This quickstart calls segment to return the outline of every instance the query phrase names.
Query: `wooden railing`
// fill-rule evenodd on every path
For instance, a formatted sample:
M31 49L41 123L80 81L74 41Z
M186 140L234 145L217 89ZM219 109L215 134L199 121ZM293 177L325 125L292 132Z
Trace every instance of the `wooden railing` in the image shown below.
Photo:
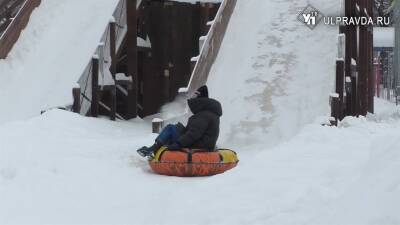
M0 36L2 35L5 30L12 21L12 20L15 16L21 7L25 0L0 0Z
M210 30L202 47L201 46L200 56L195 58L197 61L191 76L188 86L179 90L180 93L185 93L192 96L196 89L205 84L207 80L213 64L216 59L226 32L230 19L232 15L237 2L237 0L224 0L222 3L214 20L212 23Z
M2 33L0 37L0 59L5 59L12 48L17 41L22 31L28 23L30 16L34 9L40 5L41 0L26 0L15 15L11 20L11 22L6 22L4 27L6 27ZM7 20L5 14L11 15L9 10L13 10L11 6L8 11L4 10L2 18ZM21 1L16 1L15 4L19 3Z
M127 19L126 0L120 0L113 14L113 17L110 22L106 27L100 42L93 55L92 59L90 59L85 69L78 82L78 87L73 90L74 100L73 111L77 112L83 115L98 117L100 107L110 112L111 119L119 118L120 119L124 119L116 113L115 89L119 87L116 83L116 73L115 69L117 60L116 56L119 49L127 32ZM99 98L100 91L107 89L111 92L114 99L109 105L102 103ZM137 0L137 8L140 4L142 0ZM130 83L125 80L121 83Z

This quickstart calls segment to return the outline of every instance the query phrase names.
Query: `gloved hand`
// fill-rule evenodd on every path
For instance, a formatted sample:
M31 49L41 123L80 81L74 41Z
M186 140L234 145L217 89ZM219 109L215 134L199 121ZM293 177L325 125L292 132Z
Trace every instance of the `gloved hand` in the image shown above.
M181 147L178 143L174 143L174 144L169 145L166 147L170 150L180 150L181 148Z

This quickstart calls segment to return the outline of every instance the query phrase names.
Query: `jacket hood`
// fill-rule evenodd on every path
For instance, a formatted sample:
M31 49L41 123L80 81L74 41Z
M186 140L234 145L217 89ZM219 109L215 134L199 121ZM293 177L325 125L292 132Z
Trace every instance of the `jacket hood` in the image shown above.
M195 114L202 111L209 111L219 116L222 116L222 108L220 102L217 101L217 100L209 98L194 98L188 100L188 104L191 111Z

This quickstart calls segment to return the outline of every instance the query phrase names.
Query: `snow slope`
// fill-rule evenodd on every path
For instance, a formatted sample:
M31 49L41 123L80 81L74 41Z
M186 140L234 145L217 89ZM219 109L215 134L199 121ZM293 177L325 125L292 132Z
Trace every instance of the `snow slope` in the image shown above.
M310 3L326 15L336 15L340 7L340 1L336 0L323 1L317 0L271 0L267 1L253 0L239 0L231 20L220 51L212 70L208 82L211 95L222 102L224 111L220 141L221 145L229 145L237 147L261 144L266 147L271 146L293 136L305 125L313 121L319 116L327 115L329 111L329 94L333 89L335 69L334 64L336 57L338 28L320 25L312 31L297 20L297 14Z
M9 55L6 60L0 60L0 103L3 107L0 113L0 124L4 122L19 119L25 119L40 114L41 110L51 107L72 103L72 88L77 82L95 49L119 0L87 0L83 1L71 0L43 0L39 8L34 11L28 25Z
M9 59L0 62L1 76L0 103L11 107L0 112L1 120L20 120L0 124L0 224L277 224L399 224L400 180L396 172L400 170L400 108L388 103L377 100L376 115L365 118L347 118L337 127L322 127L315 118L327 113L327 98L333 83L333 68L336 30L321 26L312 32L295 20L297 10L307 5L305 0L278 1L240 0L209 82L211 94L223 103L225 111L222 121L221 144L237 150L241 160L238 167L222 175L200 178L180 178L155 175L134 150L151 142L155 139L148 121L138 120L119 122L84 117L60 110L52 110L41 116L25 119L37 113L41 108L68 101L70 89L66 74L81 70L70 49L80 48L88 50L81 67L94 49L97 42L83 45L80 38L58 33L50 25L52 21L41 21L39 10L32 17L38 27L29 27ZM45 64L36 64L43 41L41 35L47 36L50 42L66 36L61 49L46 49L65 58L63 63L47 58L42 59ZM60 23L67 23L56 15L72 11L72 1L44 0L44 5ZM313 5L326 13L336 8L338 2L331 0L322 2L311 1ZM33 107L22 108L22 102L11 106L6 97L12 94L21 101L29 101ZM110 0L84 0L78 4L98 4L105 7ZM71 31L75 35L91 35L84 32L95 28L83 23L80 31ZM11 87L21 81L24 89L17 93ZM24 77L31 74L43 78L42 83ZM31 99L30 95L40 95L42 102ZM31 84L44 88L40 90L30 88ZM15 76L3 76L4 70ZM32 33L32 47L27 41ZM87 11L90 16L101 12L97 12ZM53 83L45 81L50 77L54 78ZM44 68L55 63L55 67ZM111 14L103 8L105 14Z
M57 110L51 111L39 117L20 122L9 123L0 127L0 224L281 224L399 224L400 220L397 210L400 206L400 181L396 171L400 170L400 132L400 108L378 102L378 115L360 119L348 118L337 128L321 126L317 123L308 125L291 139L267 151L240 151L241 162L237 168L219 176L200 178L180 178L160 176L151 173L147 164L133 150L152 141L151 129L148 123L139 120L128 122L113 122L106 120L81 117L75 114Z

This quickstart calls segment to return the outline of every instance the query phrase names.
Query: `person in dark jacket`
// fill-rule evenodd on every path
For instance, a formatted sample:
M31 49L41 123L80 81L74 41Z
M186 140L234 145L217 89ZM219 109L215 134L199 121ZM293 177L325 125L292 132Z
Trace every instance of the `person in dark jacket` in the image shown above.
M170 124L165 127L156 139L154 144L150 147L143 147L137 150L137 151L141 156L146 157L150 156L162 146L166 146L170 150L178 150L182 148L199 149L214 151L219 134L220 117L222 116L222 108L220 103L216 100L208 97L208 90L207 86L201 86L195 93L195 97L188 99L188 106L193 114L189 119L186 127L180 123L176 124Z

